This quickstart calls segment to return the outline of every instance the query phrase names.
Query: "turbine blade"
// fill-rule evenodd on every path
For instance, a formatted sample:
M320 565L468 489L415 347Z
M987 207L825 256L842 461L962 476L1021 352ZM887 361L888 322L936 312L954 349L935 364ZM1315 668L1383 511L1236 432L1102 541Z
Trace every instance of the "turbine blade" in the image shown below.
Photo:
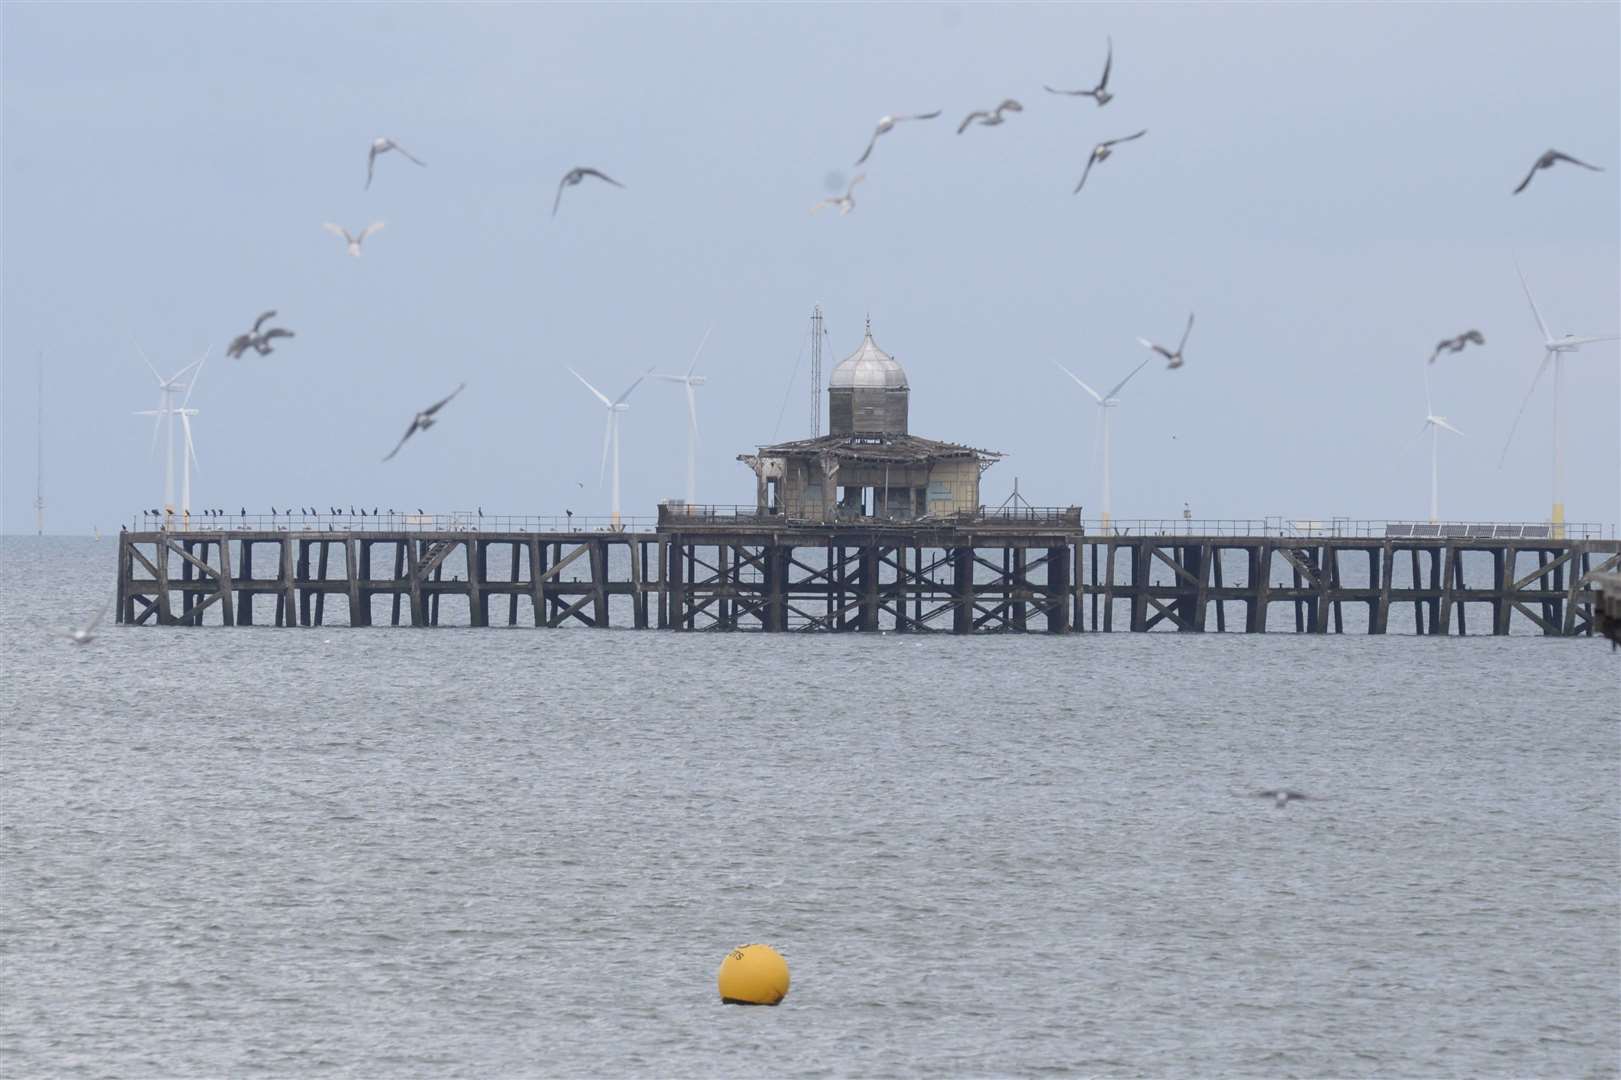
M1567 337L1559 340L1557 344L1564 346L1578 346L1591 343L1620 340L1621 335L1609 334L1611 335L1603 335L1580 337Z
M1444 418L1436 417L1431 420L1436 426L1461 436L1465 434L1449 423Z
M1105 400L1115 398L1124 386L1153 359L1152 355L1146 358L1130 373L1106 395Z
M1102 404L1103 398L1092 388L1066 367L1055 361L1055 365L1073 380L1094 399L1097 403Z
M567 369L595 396L606 406L611 408L612 402L603 394L575 370L570 367Z
M186 412L180 412L184 434L185 450L191 461L195 470L200 473L200 463L195 452L190 420L190 414Z
M1547 369L1554 354L1552 350L1546 350L1543 360L1539 366L1514 418L1499 461L1499 469L1501 469L1519 423L1542 375Z
M633 391L643 382L648 375L652 373L652 366L637 379L611 404L616 405L620 405L624 404Z
M164 383L164 380L144 352L139 343L132 339L132 343L140 357L152 373L160 386Z
M714 327L713 322L706 330L694 354L686 374L691 377L698 361L700 355Z
M1404 452L1410 451L1423 437L1430 430L1432 419L1427 417L1421 426L1417 434L1404 445Z
M1542 318L1529 289L1528 284L1516 260L1515 267L1537 323L1543 335L1545 344L1552 343L1553 338L1546 324Z
M189 381L186 394L182 402L182 409L187 405L199 379L201 372L211 352L211 343L206 349L201 359L195 365L196 369Z

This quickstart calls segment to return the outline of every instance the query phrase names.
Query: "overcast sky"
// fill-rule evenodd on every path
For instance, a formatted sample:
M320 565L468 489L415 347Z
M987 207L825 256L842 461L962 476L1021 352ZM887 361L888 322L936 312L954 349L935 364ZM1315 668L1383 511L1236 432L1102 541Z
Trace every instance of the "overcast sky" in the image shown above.
M1452 519L1545 520L1550 506L1552 380L1540 385L1502 469L1498 455L1542 349L1514 268L1516 254L1555 333L1606 334L1621 328L1621 5L555 6L4 4L3 18L3 530L33 529L36 361L45 364L47 531L108 530L162 500L162 459L149 452L156 388L132 341L168 372L214 349L197 388L195 507L353 503L516 513L606 513L608 489L597 485L604 411L566 372L574 366L613 396L649 365L678 371L712 323L701 371L699 500L751 503L754 478L734 457L760 443L810 434L805 323L814 303L826 309L830 365L859 346L863 316L910 375L913 432L1006 452L984 481L994 505L1014 484L1035 505L1098 504L1097 409L1053 365L1110 386L1144 355L1135 338L1173 339L1197 311L1184 369L1151 365L1123 392L1115 430L1114 514L1219 517L1424 518L1429 503L1423 367L1435 341L1477 326L1488 343L1435 365L1434 408L1468 435L1442 443L1442 515ZM1567 363L1568 518L1621 519L1621 360L1610 342ZM624 508L639 515L684 489L685 408L677 385L645 383L624 422ZM940 108L939 121L902 126L878 142L849 217L806 211L852 168L880 115ZM267 307L298 334L269 357L224 360L222 347ZM381 464L413 413L465 380L469 388L391 462ZM1110 34L1116 51L1109 106L1042 91L1096 80ZM558 177L573 165L595 165L627 186L579 185L550 217ZM1608 170L1551 169L1510 197L1536 155L1553 146ZM959 118L1011 95L1026 107L1001 126L954 133ZM1147 127L1148 136L1122 147L1071 195L1092 143ZM355 260L320 225L388 222ZM363 191L368 141L392 135L428 165L386 155Z

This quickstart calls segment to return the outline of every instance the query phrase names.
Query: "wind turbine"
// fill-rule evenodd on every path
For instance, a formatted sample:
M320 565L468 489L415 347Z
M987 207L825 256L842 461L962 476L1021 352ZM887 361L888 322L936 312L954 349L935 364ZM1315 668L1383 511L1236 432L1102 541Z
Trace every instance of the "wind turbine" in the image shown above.
M1499 465L1505 459L1517 426L1542 375L1551 363L1554 371L1553 410L1553 462L1551 522L1555 538L1564 535L1564 433L1560 418L1560 404L1563 382L1562 364L1565 353L1576 353L1582 345L1619 339L1617 334L1586 336L1580 337L1568 334L1561 338L1554 337L1541 316L1522 271L1516 262L1516 269L1544 342L1544 355L1511 426Z
M1109 528L1111 501L1111 410L1119 405L1118 394L1129 381L1152 359L1152 355L1141 362L1123 379L1105 394L1101 395L1062 364L1056 364L1092 397L1102 412L1102 425L1100 431L1103 449L1102 486L1102 524L1106 532Z
M134 415L155 416L152 445L155 450L160 426L166 428L166 450L164 482L164 511L166 515L174 514L174 415L182 415L173 403L173 397L183 390L187 391L185 401L189 401L189 385L184 379L202 366L208 355L206 351L202 358L184 367L166 379L160 375L137 343L136 349L156 380L160 391L159 407L154 410L135 411Z
M696 364L713 326L703 336L685 375L654 373L652 378L684 384L689 412L686 502L689 507L696 504L695 488L696 456L698 433L696 413L695 388L706 383L706 377L693 375Z
M611 510L611 525L616 530L620 528L620 481L619 420L620 414L628 410L627 399L637 386L645 379L646 375L639 376L628 388L615 399L611 401L571 367L567 369L598 398L608 411L604 442L602 469L599 473L599 484L601 480L601 473L606 471L611 445L613 468Z
M1434 524L1439 522L1438 501L1438 439L1440 430L1444 429L1461 436L1462 432L1448 422L1446 418L1433 413L1430 391L1429 369L1426 365L1425 372L1426 415L1419 437L1427 431L1431 434L1431 474L1429 522Z

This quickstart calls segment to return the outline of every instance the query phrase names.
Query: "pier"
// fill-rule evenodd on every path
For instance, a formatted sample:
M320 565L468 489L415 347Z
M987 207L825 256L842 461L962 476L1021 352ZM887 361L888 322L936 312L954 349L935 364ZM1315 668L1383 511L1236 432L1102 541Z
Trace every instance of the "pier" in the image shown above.
M1621 569L1621 540L1599 526L1528 524L1241 521L1085 521L1077 507L963 511L935 519L800 521L748 507L698 507L670 503L655 521L625 520L617 529L582 519L439 517L227 520L194 527L125 530L118 546L116 620L126 624L174 626L505 626L622 628L703 631L949 633L1238 632L1593 635L1604 621L1601 582Z

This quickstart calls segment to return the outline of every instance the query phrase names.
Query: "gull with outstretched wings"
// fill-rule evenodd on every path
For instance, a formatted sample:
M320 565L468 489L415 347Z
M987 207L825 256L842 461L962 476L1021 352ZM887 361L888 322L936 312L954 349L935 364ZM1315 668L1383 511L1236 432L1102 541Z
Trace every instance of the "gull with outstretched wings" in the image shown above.
M930 120L940 116L942 109L922 114L888 115L881 117L865 151L854 165L858 166L864 164L872 152L879 137L891 131L897 123L920 120Z
M553 217L556 216L565 187L577 185L581 183L585 177L592 176L618 187L625 188L622 184L596 169L589 167L576 167L565 173L559 184L554 202Z
M1194 314L1190 312L1189 319L1182 338L1174 352L1161 345L1156 344L1140 337L1137 339L1140 344L1154 352L1166 358L1168 362L1168 370L1173 370L1184 365L1183 351L1194 321Z
M1108 42L1108 49L1105 66L1101 77L1096 87L1092 89L1060 90L1044 84L1044 88L1050 93L1073 96L1092 96L1100 107L1107 104L1115 96L1107 90L1108 83L1112 66L1112 37Z
M1538 158L1519 186L1515 188L1512 194L1518 194L1526 188L1538 171L1550 168L1560 161L1568 162L1592 171L1605 171L1600 167L1594 166L1554 149L1549 149Z
M380 154L392 151L397 151L406 158L418 165L424 167L426 163L413 155L402 146L390 138L386 137L378 137L371 143L368 160L368 173L365 187L368 191L374 175L375 161Z
M361 245L370 235L384 228L385 223L377 220L361 231L358 237L350 234L348 230L334 223L323 223L323 228L344 240L347 246L347 254L353 257L361 257Z
M995 126L1005 122L1005 113L1022 111L1022 105L1015 99L1005 99L990 111L974 111L967 115L960 124L957 133L962 134L968 126L976 122L982 126Z
M854 187L865 179L865 173L857 175L850 180L844 195L825 198L814 205L809 212L814 213L825 207L834 206L838 207L840 216L847 215L854 207L853 191Z
M462 391L466 385L464 381L448 396L416 414L407 430L393 451L382 460L386 462L394 457L413 434L419 430L426 430L436 423L435 414Z
M1113 147L1121 143L1134 140L1146 134L1146 128L1134 134L1102 142L1095 146L1079 181L1073 193L1078 194L1084 185L1094 164L1107 160L1113 152Z

